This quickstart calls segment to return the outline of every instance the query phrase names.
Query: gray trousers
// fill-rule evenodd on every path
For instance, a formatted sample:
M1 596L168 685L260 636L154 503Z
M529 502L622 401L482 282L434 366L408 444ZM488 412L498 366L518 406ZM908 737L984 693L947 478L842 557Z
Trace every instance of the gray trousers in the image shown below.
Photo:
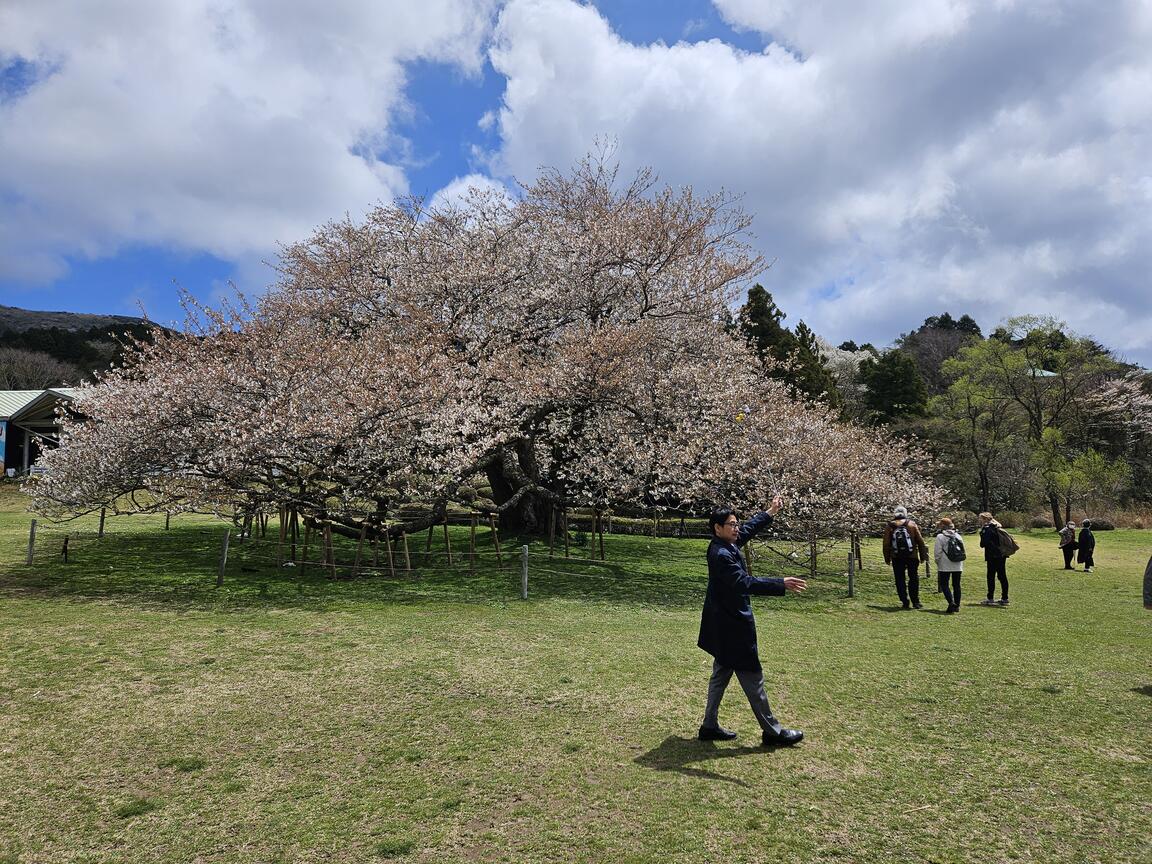
M762 729L766 732L779 734L782 727L773 714L766 696L763 672L750 670L735 670L722 664L718 661L714 661L713 670L709 681L706 710L702 726L712 728L719 726L718 713L723 696L733 674L737 676L739 682Z

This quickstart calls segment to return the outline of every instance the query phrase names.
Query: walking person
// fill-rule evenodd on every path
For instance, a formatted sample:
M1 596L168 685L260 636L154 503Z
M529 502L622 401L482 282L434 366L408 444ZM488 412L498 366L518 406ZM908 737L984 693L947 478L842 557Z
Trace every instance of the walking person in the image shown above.
M1072 565L1073 558L1078 546L1076 538L1076 523L1070 520L1059 532L1059 544L1064 557L1064 570L1071 570L1075 569Z
M886 527L883 539L883 551L885 562L893 567L896 589L903 609L922 609L919 597L919 564L928 559L928 549L918 525L909 518L905 506L895 507L894 518Z
M717 711L733 673L738 678L762 730L762 741L765 746L789 746L801 742L803 731L783 727L774 716L766 695L763 671L758 654L756 626L750 602L750 594L780 596L788 592L800 593L806 589L806 580L798 578L760 578L749 575L740 549L758 533L771 524L784 501L776 495L767 512L757 513L742 525L731 508L719 508L712 513L710 520L713 536L707 551L708 583L702 614L698 646L714 657L704 718L698 736L700 740L732 740L737 734L720 726Z
M950 518L945 517L938 520L937 527L939 531L934 542L933 554L937 571L938 586L947 603L946 614L954 614L959 611L961 598L961 579L966 552L963 541Z
M1078 541L1077 562L1084 564L1084 572L1093 572L1094 562L1094 550L1096 543L1091 527L1091 519L1083 519Z
M981 605L996 605L1005 606L1009 605L1008 590L1008 581L1006 573L1006 559L1001 547L999 533L1003 528L990 512L981 512L979 516L982 526L980 530L980 545L984 550L987 572L987 598L981 601ZM997 579L1000 582L1001 598L998 602L994 599Z

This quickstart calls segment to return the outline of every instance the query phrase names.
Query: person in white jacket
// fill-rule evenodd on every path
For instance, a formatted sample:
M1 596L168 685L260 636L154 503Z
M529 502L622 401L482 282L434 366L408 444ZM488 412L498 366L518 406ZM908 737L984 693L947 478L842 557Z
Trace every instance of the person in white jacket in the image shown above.
M963 542L951 519L944 517L937 521L938 532L934 544L934 558L937 570L939 589L948 604L945 614L954 614L959 611L961 596L961 579L965 554ZM950 546L953 555L960 554L959 558L949 557Z

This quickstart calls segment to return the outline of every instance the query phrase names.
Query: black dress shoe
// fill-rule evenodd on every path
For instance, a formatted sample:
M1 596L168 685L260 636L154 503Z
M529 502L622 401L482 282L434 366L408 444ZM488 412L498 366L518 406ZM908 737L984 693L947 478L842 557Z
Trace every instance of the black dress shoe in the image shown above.
M702 741L731 740L737 738L737 733L720 727L706 727L702 726L699 730L698 735L698 739Z
M773 733L765 732L763 735L763 745L767 747L773 747L792 746L802 741L804 737L804 733L799 730L782 728L779 733Z

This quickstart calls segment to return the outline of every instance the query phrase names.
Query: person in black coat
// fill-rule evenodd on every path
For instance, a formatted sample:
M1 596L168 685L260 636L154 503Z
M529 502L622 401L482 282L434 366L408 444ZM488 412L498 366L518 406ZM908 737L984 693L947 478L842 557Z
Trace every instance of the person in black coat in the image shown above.
M1001 554L998 534L1002 525L988 512L978 514L982 524L979 534L981 546L984 550L987 574L987 598L981 601L981 605L991 606L996 605L1005 606L1009 605L1008 592L1008 581L1006 573L1006 558ZM997 602L994 597L997 578L1001 589L1001 599Z
M1091 519L1083 520L1081 529L1078 540L1077 558L1077 562L1084 564L1084 572L1093 572L1094 562L1093 556L1095 544L1095 539L1091 529Z
M777 495L767 512L757 513L742 526L731 508L721 508L714 511L710 520L713 537L707 551L708 584L702 612L698 646L714 658L704 719L699 731L699 740L731 740L737 734L721 727L718 718L719 706L732 675L736 675L762 728L762 739L765 746L789 746L803 740L803 732L782 727L773 714L765 693L763 670L759 660L756 627L750 601L751 594L778 596L805 591L807 581L797 578L757 578L749 574L740 549L760 531L770 525L784 501Z

